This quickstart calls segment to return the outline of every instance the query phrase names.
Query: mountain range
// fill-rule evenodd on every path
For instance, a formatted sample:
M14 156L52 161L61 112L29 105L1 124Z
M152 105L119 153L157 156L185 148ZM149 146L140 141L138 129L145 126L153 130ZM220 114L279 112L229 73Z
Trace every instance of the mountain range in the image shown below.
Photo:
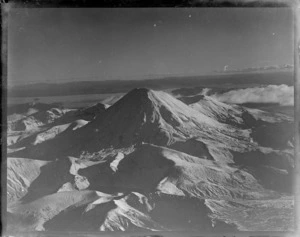
M274 113L238 105L223 103L208 95L184 96L175 93L142 88L135 88L127 93L112 105L99 104L79 109L62 108L59 104L32 103L10 108L8 115L7 142L8 146L7 171L7 199L8 231L173 231L213 231L217 232L232 231L293 230L293 209L294 145L293 118L281 113Z

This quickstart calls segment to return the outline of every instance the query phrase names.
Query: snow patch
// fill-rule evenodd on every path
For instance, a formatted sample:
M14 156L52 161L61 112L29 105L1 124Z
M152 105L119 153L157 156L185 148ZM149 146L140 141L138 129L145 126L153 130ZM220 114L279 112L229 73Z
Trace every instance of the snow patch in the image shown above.
M110 164L111 169L115 172L118 170L118 165L121 160L124 159L124 154L120 152L118 152L117 156L115 158Z

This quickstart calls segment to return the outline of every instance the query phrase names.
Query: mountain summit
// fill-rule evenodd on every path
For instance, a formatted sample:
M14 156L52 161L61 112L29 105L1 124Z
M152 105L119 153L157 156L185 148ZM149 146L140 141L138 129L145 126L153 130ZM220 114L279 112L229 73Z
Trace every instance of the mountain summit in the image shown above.
M93 151L109 147L120 148L142 143L149 143L157 145L168 146L173 148L177 147L181 151L188 151L181 144L184 142L197 142L203 146L217 144L224 148L231 147L232 149L241 150L255 145L250 143L249 131L240 129L221 123L214 119L196 110L165 92L139 88L131 91L112 106L108 108L104 116L97 118L84 128L78 131L80 138L84 137L90 141L85 145L84 150Z
M161 146L165 146L196 156L214 160L222 160L227 163L231 161L229 150L241 152L255 148L256 144L250 141L250 130L237 128L220 122L215 119L189 106L166 92L150 90L143 88L138 88L131 91L110 107L100 116L97 117L88 124L78 129L44 143L39 146L35 146L27 149L29 157L58 157L66 155L72 155L77 156L83 152L94 153L104 149L118 149L127 148L138 144L147 143ZM56 150L48 148L55 146Z
M15 143L9 146L8 170L7 175L9 229L22 231L35 230L91 231L180 230L234 231L239 230L267 230L291 228L292 214L293 207L290 184L294 173L294 159L292 151L293 137L286 132L282 137L283 129L291 127L292 123L285 116L231 104L226 104L208 96L198 95L177 99L167 92L138 88L129 92L108 108L100 103L87 108L71 110L39 125L21 131L13 130L9 134L16 136ZM15 117L28 115L17 112ZM278 217L283 220L284 224L278 224Z

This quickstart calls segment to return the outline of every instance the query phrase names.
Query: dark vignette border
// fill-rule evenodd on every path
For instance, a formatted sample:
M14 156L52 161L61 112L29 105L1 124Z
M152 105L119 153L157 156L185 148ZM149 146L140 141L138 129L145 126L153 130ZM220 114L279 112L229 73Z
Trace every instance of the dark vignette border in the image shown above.
M1 120L0 124L1 134L0 146L1 154L1 160L0 158L1 166L1 180L0 193L1 197L0 202L0 209L1 215L0 226L2 227L1 231L3 234L3 229L6 224L6 219L2 217L4 217L3 213L6 213L6 196L7 190L6 192L7 166L6 160L7 152L7 118L6 114L7 108L7 55L8 57L7 47L8 39L7 41L8 33L8 25L7 21L8 13L7 9L5 5L1 5L1 10L0 14L1 18L1 73L1 82L0 86L1 90L0 95L1 106L0 108Z
M5 216L6 208L6 187L7 169L6 171L7 141L7 119L6 115L7 107L7 42L7 33L8 29L7 18L10 8L93 8L97 7L100 8L151 8L160 7L177 8L200 7L224 7L233 8L237 7L242 8L280 8L284 7L293 8L294 12L294 81L295 95L294 99L295 103L295 158L296 176L294 180L296 218L295 219L296 230L294 233L276 232L246 232L217 234L203 233L193 233L192 236L258 236L300 236L300 207L299 203L300 199L300 115L300 77L299 73L300 41L300 1L296 0L97 0L93 1L83 0L0 0L1 8L1 64L2 68L1 87L1 121L0 125L1 131L1 204L0 202L1 218L0 225L2 228L0 233L5 233L6 220ZM87 235L92 236L102 235L98 233L43 233L29 232L27 233L22 233L22 236L78 236L83 236ZM123 236L178 236L173 233L161 233L157 235L142 233L128 233ZM180 236L186 236L186 233L179 233ZM110 233L109 235L117 235Z
M292 4L298 0L100 0L96 1L82 0L1 0L1 2L9 3L19 7L80 7L130 7L130 8L134 7L138 8L139 7L288 7Z

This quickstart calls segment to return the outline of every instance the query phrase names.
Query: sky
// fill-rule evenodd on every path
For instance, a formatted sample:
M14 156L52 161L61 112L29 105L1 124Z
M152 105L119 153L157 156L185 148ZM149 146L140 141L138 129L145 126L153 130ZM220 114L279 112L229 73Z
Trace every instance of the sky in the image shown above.
M131 8L98 9L92 8L13 8L9 10L8 27L8 85L24 84L31 83L102 80L118 79L123 80L153 78L152 77L202 75L210 74L217 70L222 70L227 64L227 70L258 66L288 64L293 64L293 39L292 10L287 8L159 8L147 8L143 9Z

